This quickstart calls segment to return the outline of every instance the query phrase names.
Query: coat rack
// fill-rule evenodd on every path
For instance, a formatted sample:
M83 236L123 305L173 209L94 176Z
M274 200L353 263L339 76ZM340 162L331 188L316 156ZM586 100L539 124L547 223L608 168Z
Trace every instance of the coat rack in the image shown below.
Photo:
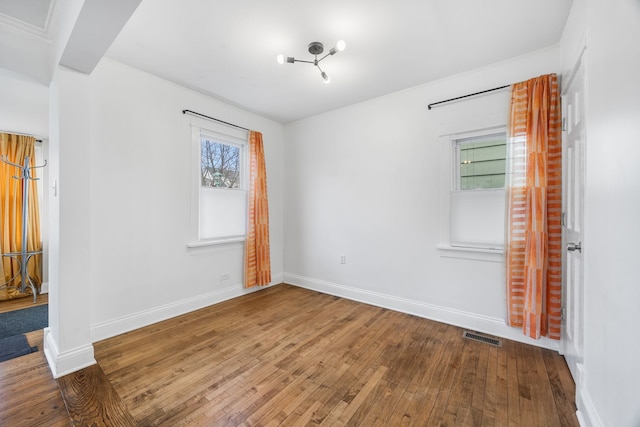
M20 292L25 293L27 286L31 288L35 305L37 298L37 290L35 285L29 275L27 267L30 260L33 256L42 252L42 250L32 251L27 250L28 209L29 193L29 181L39 179L32 176L31 171L33 169L46 167L46 161L41 166L29 166L30 162L30 157L26 155L23 165L16 164L8 161L6 156L0 156L0 160L4 163L18 168L20 173L12 178L22 180L22 243L20 252L11 252L2 254L3 257L9 257L15 259L19 264L19 271L8 281L1 286L8 287L18 287L14 285L9 285L19 276L21 276Z

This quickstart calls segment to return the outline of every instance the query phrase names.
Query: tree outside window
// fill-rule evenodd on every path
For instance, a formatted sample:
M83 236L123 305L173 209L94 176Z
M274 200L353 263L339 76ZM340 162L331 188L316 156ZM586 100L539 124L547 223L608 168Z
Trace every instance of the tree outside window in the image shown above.
M205 137L201 137L201 185L204 187L227 188L240 188L241 170L240 172L241 156L241 149L239 146L213 141Z

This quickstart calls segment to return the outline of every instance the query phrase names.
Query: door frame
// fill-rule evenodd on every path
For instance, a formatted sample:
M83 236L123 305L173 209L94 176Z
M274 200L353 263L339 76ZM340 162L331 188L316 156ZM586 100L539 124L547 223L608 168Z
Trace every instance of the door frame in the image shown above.
M562 337L560 345L560 351L564 356L575 383L577 392L584 382L583 360L584 354L584 266L585 253L581 253L580 271L581 281L581 298L577 301L569 301L568 288L568 262L567 247L569 243L578 243L568 241L568 230L566 222L567 208L567 181L569 172L567 169L568 133L565 122L568 120L565 101L567 93L564 88L569 88L578 73L582 73L581 131L582 143L582 151L580 160L582 169L581 181L579 186L580 192L582 224L580 243L584 249L584 200L586 180L585 168L586 144L587 139L586 130L587 77L585 63L587 58L586 53L586 43L582 45L570 73L563 79L561 92L563 101L562 110L563 129L562 136L563 168L563 205L562 210L563 214L562 241L563 249L562 254L563 296L563 305L562 310L563 320ZM581 330L577 351L572 340L567 336L567 312L574 317L572 321L576 322Z

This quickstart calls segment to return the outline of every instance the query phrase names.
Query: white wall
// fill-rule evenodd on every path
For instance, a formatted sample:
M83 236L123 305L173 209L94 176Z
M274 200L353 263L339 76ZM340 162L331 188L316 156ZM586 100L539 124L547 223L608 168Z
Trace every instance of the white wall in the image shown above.
M0 71L0 115L0 131L7 131L47 137L49 133L49 88L45 85L34 82L7 71Z
M585 315L584 388L578 391L577 401L582 423L586 426L636 427L640 425L640 402L637 388L640 383L640 341L636 334L640 304L640 282L637 265L640 254L637 242L640 231L638 216L640 209L640 169L636 166L640 153L640 56L636 41L640 39L640 2L621 0L606 2L591 0L574 0L574 7L562 41L565 69L572 65L580 39L586 38L587 118L585 221L584 251L585 273Z
M90 81L87 75L59 67L55 74L50 90L50 163L47 169L52 186L47 189L49 205L48 220L50 233L49 246L49 324L45 331L45 353L55 378L95 363L90 337L90 315L91 279L89 275L90 207L91 196L90 183L87 177L91 165L85 160L89 158L90 112Z
M441 143L438 136L446 129L469 130L486 125L476 117L501 117L506 124L506 111L484 111L485 100L506 96L499 93L428 111L427 103L521 81L543 74L560 71L559 50L554 47L536 53L289 124L286 128L285 175L285 281L295 284L529 342L520 331L505 326L504 263L442 257L436 247L441 241L442 181L448 177L441 167ZM540 341L536 343L556 348L557 342ZM339 264L342 253L346 256L346 264Z
M190 216L191 139L190 116L181 114L184 108L263 132L268 176L273 283L281 283L283 270L282 173L284 129L282 125L108 59L103 59L91 75L90 138L89 177L78 177L90 181L90 273L87 281L91 287L91 320L93 341L242 294L243 244L239 243L203 248L188 249ZM220 281L220 274L229 272L230 280Z

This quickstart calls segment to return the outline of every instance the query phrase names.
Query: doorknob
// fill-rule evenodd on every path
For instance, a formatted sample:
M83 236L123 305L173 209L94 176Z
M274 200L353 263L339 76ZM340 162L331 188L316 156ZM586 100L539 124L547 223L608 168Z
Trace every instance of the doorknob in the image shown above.
M581 253L581 242L577 242L579 243L568 243L567 246L567 250L573 252L573 251L577 251Z

